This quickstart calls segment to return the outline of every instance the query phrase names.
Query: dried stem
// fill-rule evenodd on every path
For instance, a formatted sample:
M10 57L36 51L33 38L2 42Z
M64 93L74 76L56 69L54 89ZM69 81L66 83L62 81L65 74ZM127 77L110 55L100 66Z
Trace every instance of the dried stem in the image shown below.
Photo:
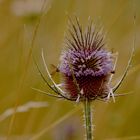
M84 102L84 112L85 122L86 136L86 140L93 140L92 127L92 115L91 106L91 102L87 97L86 100Z

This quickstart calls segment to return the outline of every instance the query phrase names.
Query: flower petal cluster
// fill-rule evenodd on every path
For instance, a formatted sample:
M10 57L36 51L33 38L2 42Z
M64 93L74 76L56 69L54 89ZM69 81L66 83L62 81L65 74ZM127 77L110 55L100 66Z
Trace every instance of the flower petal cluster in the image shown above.
M94 99L99 97L103 97L107 96L110 91L109 86L109 80L111 75L113 71L113 60L112 53L105 49L105 43L103 34L99 31L98 31L94 28L92 23L89 25L84 33L83 32L81 25L80 25L78 20L76 18L76 23L71 22L71 28L69 29L70 37L67 37L67 42L66 40L67 45L65 49L62 53L61 56L60 61L60 65L59 69L60 71L63 75L65 86L66 91L67 91L71 98L78 98L79 95L81 99L89 98L87 99Z

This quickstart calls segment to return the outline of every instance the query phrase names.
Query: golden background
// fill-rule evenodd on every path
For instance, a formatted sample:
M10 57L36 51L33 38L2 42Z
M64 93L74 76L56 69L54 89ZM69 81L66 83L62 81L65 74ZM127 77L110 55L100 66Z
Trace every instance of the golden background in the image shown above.
M95 23L104 27L104 29L107 33L106 37L107 39L108 48L114 52L118 52L119 56L115 74L113 80L112 85L114 85L121 77L127 65L133 45L133 40L136 34L135 51L131 68L126 78L117 93L126 93L132 91L134 92L130 95L116 98L116 103L111 102L107 103L97 101L93 102L93 111L94 133L95 140L140 140L140 72L140 38L140 0L51 0L0 0L0 140L81 140L85 138L84 130L82 105L63 100L59 100L39 93L32 89L32 87L51 92L45 84L38 72L33 59L34 56L45 77L46 74L41 57L41 49L44 48L45 57L50 70L52 71L50 64L58 65L61 51L64 46L64 35L67 30L68 16L78 16L83 27L87 25L89 16ZM55 74L53 78L59 83L59 74ZM136 14L136 20L133 19ZM39 103L42 105L39 108Z

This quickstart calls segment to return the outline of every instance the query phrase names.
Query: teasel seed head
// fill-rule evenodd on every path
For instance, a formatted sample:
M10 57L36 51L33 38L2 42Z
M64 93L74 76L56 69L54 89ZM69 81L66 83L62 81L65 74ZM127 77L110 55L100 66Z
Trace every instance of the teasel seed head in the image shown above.
M90 20L90 24L87 27L85 32L83 32L83 30L80 24L79 25L79 20L76 18L74 23L70 18L70 23L71 27L69 27L69 32L70 36L66 38L66 46L61 54L60 63L59 69L63 76L63 78L65 85L65 89L68 94L69 97L72 98L76 99L79 97L80 100L85 100L87 97L89 100L93 100L97 98L103 98L107 97L107 96L110 91L109 84L109 80L111 75L113 71L113 57L112 53L108 51L105 47L105 38L101 30L97 31L97 29L93 28L93 24Z

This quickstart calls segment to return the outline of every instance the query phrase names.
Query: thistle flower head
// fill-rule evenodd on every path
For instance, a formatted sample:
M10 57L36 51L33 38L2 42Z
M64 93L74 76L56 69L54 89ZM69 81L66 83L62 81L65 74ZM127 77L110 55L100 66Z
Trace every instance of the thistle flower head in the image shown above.
M75 98L76 99L80 94L80 98L83 99L87 98L90 99L94 99L98 97L103 97L108 95L109 91L109 78L113 69L113 61L111 52L105 49L105 44L104 37L101 31L97 31L93 27L92 23L88 26L85 32L84 33L80 24L77 18L74 24L71 20L71 28L69 28L69 32L71 37L67 37L67 42L66 40L67 47L63 51L60 60L60 66L59 68L61 73L63 74L65 86L66 91L67 91L71 98Z
M87 139L92 139L92 119L91 104L91 100L100 99L104 99L102 100L113 98L113 101L115 101L115 97L127 94L113 94L119 87L125 78L130 67L134 52L135 42L135 38L134 36L132 52L125 71L120 80L114 87L110 87L110 83L112 79L112 74L114 74L114 70L116 66L117 60L117 56L113 63L113 54L105 48L105 43L103 34L99 31L94 29L92 23L88 26L85 32L83 32L82 28L79 23L76 17L76 25L71 20L71 28L69 28L69 32L71 36L67 38L67 43L66 41L67 46L62 53L60 61L60 66L56 70L61 72L63 76L64 80L64 84L56 84L52 77L46 64L44 54L42 49L42 59L47 73L48 81L44 76L36 63L37 68L41 76L47 85L55 94L51 94L41 90L35 88L35 90L50 96L58 98L63 98L72 101L83 101L84 103L85 118L86 134ZM61 87L65 86L65 92ZM51 86L50 81L52 84Z

